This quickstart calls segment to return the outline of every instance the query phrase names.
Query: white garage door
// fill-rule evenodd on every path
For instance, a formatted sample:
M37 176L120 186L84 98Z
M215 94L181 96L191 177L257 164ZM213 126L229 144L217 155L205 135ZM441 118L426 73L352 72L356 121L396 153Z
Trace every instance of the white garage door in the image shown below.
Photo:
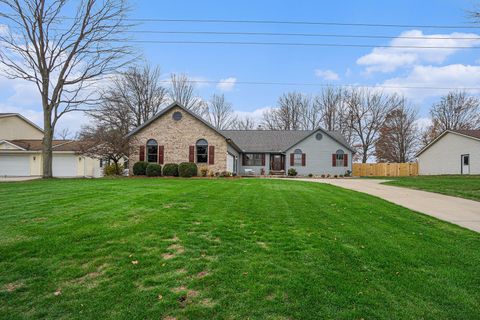
M228 154L227 155L227 170L228 172L232 172L233 174L234 170L234 157L232 155Z
M77 156L73 155L53 155L52 168L53 166L53 177L77 177Z
M30 157L23 155L0 155L0 176L30 176Z

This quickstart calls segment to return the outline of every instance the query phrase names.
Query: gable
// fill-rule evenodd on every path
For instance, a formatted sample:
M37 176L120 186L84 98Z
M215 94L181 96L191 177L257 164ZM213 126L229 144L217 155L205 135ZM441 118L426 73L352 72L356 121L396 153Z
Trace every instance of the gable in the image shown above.
M43 139L43 131L37 126L22 116L17 114L11 114L0 117L0 140L10 140L33 139Z
M155 117L147 123L133 131L128 136L139 142L144 143L150 139L158 140L158 143L167 143L169 142L177 144L184 140L191 145L195 144L197 139L216 140L220 140L226 143L225 137L216 130L193 114L181 107L177 106L173 106L162 112L160 116ZM181 119L175 119L173 115L181 115Z
M4 140L0 140L0 150L10 150L8 151L17 150L26 150L19 146L14 144L14 143Z
M322 130L315 130L314 132L303 139L299 141L286 150L286 154L293 153L297 149L302 150L302 153L313 154L321 154L329 156L334 153L338 150L342 150L346 153L351 153L352 151L348 146L343 144L326 132ZM317 139L317 134L320 134L321 136L320 140ZM330 159L330 157L327 158Z
M476 145L480 145L480 139L473 136L463 134L462 132L449 131L445 131L439 136L421 150L417 153L416 157L420 157L426 151L433 147L437 147L437 143L439 148L444 148L452 144L459 143L471 143Z

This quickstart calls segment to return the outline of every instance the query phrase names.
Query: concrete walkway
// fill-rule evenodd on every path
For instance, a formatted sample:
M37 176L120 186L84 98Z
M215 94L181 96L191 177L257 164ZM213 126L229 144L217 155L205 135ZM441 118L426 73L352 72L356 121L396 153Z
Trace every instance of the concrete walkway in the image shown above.
M480 202L428 192L393 186L384 185L380 184L388 180L352 179L297 179L304 181L321 183L325 183L365 193L379 197L388 201L421 213L455 224L480 233Z

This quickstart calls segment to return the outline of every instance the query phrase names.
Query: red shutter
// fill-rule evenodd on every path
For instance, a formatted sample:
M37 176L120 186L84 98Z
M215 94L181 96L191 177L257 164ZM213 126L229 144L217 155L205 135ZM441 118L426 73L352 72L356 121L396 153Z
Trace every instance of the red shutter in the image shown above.
M139 161L145 161L145 146L141 145L143 146L140 146L139 153Z
M348 167L348 154L344 154L344 167Z
M294 153L291 153L290 156L290 166L294 166Z
M195 146L190 146L189 149L189 162L195 162L194 159L195 161L194 157L195 159Z
M159 146L158 149L158 163L160 164L164 164L164 146Z
M302 155L302 166L306 166L306 155L304 152Z
M262 164L262 166L265 166L265 162L266 162L265 158L265 154L262 154L262 160L261 158Z
M209 165L214 165L215 153L215 146L209 146L208 159Z
M332 154L332 166L335 167L336 167L336 154Z

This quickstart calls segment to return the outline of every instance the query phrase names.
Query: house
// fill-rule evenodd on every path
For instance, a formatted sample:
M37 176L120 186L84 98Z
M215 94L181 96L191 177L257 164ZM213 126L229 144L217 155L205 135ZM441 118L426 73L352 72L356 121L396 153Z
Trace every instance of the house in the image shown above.
M217 130L203 119L177 103L173 103L127 135L131 139L130 170L137 161L144 161L161 164L170 163L193 162L200 166L206 166L214 172L222 172L226 171L241 175L250 174L285 174L291 168L295 168L299 175L311 174L318 175L326 174L335 175L342 175L352 170L352 155L354 151L341 134L320 129L304 131L242 130Z
M16 113L0 113L0 176L17 177L33 177L42 175L42 148L43 130L32 122L21 115ZM53 155L52 164L54 177L98 177L102 175L101 162L100 160L84 156L80 154L81 148L81 143L77 141L65 140L53 140Z
M419 166L419 175L463 174L480 174L480 130L447 130L420 151L417 155Z

